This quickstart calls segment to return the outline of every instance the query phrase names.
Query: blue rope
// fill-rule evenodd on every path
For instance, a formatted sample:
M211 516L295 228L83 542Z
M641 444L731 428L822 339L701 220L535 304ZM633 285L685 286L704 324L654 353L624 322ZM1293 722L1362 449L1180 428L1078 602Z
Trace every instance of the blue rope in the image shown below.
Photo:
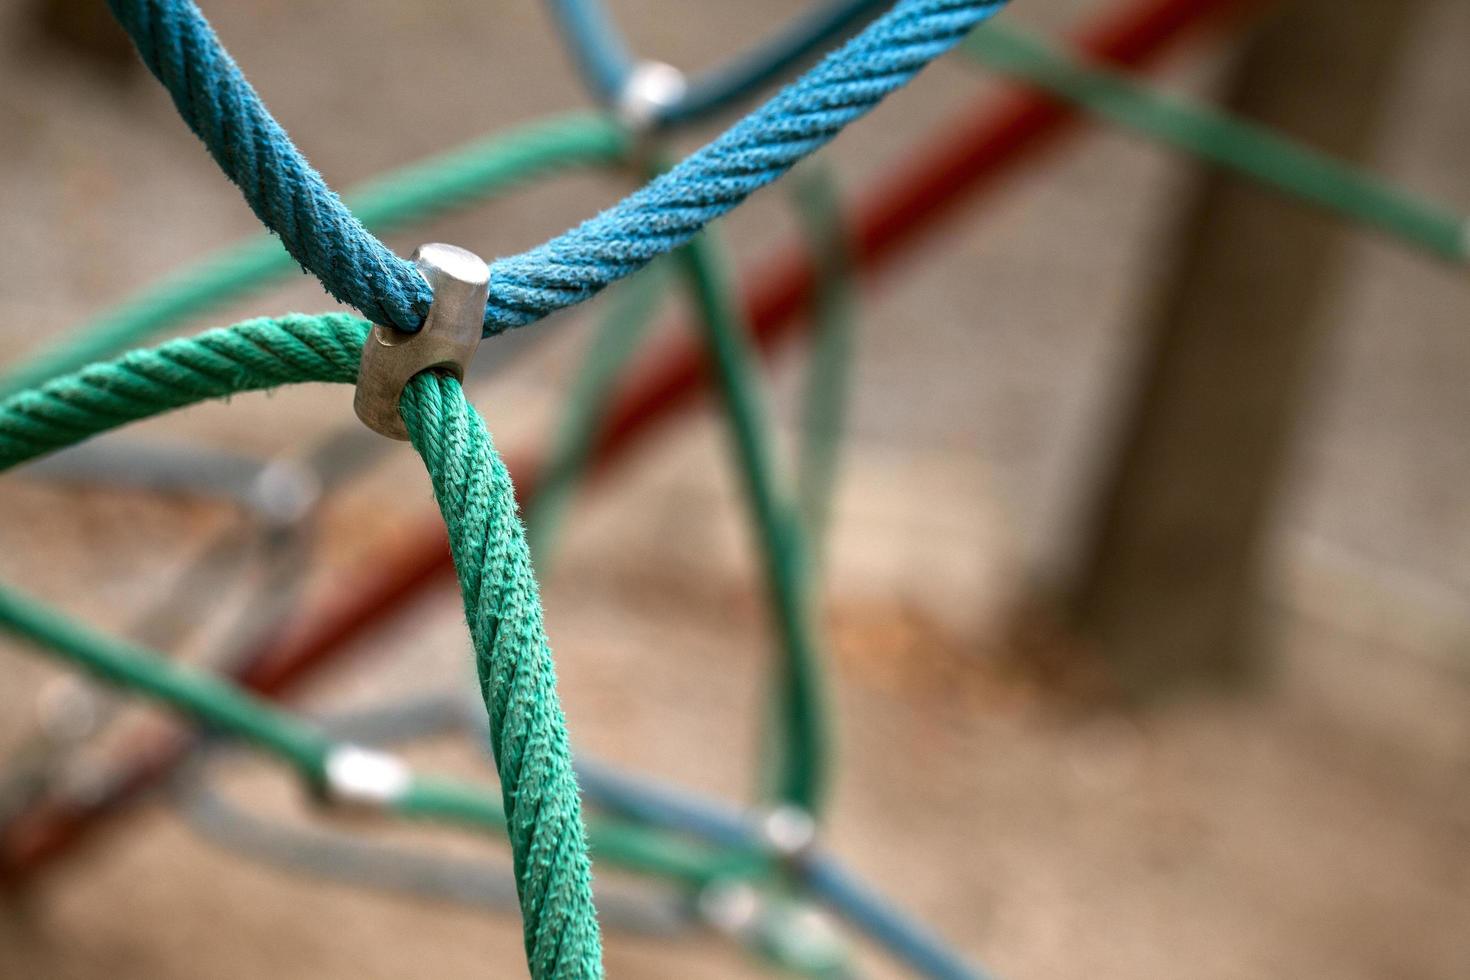
M753 191L773 181L914 76L927 63L956 44L972 26L994 14L1006 0L899 0L887 14L712 142L613 207L536 249L492 263L486 334L534 322L559 309L576 304L688 240L706 224L733 209ZM330 293L376 322L417 330L432 298L428 286L409 262L398 257L355 219L271 116L192 0L109 0L111 8L133 39L145 63L170 92L179 111L266 226L279 235L290 254L320 279Z
M567 44L586 83L604 105L610 105L616 100L634 68L634 60L621 33L616 28L603 4L586 0L550 0L548 5L558 28Z
M534 250L492 264L486 323L490 333L530 323L558 309L581 302L614 281L635 272L652 259L688 242L705 224L729 212L753 192L777 179L799 160L829 142L843 127L865 114L885 96L903 85L931 60L951 48L974 25L997 11L1004 0L900 0L888 14L716 139L611 208Z
M682 99L658 112L656 121L662 126L680 125L710 115L749 95L825 47L849 35L887 5L890 0L831 0L825 5L796 18L780 32L744 56L692 78ZM551 0L550 7L586 81L603 105L616 103L635 66L622 36L598 0Z
M329 293L373 321L417 329L428 306L429 288L414 268L370 233L353 215L291 142L220 42L200 10L191 0L108 0L113 13L132 38L144 63L168 90L182 119L203 142L226 175L239 187L258 219L279 237L289 253L305 269L317 275Z

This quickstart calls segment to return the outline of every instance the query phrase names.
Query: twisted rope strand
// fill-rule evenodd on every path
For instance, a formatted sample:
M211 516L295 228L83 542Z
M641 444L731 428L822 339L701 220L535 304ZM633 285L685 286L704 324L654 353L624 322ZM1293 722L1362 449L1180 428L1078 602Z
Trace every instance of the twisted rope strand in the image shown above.
M182 119L203 142L226 175L239 186L252 210L303 267L316 274L329 293L374 321L416 329L428 304L428 287L414 268L366 230L297 149L258 96L192 0L108 0L113 13L132 38L144 63L168 90Z
M731 210L752 192L774 180L914 76L925 64L957 43L972 26L994 14L1006 0L899 0L891 11L711 143L618 204L536 249L492 263L486 334L526 324L581 301L688 240L704 225ZM411 264L395 255L351 214L275 121L192 0L108 0L112 10L133 39L145 63L169 91L179 112L266 226L279 235L290 254L320 279L329 293L378 322L416 331L430 305L430 289Z
M315 316L296 315L257 319L149 348L132 351L113 361L96 364L0 401L0 469L5 469L100 432L201 401L287 384L317 381L352 383L356 380L361 348L370 325L357 317L334 313Z
M516 880L522 906L525 949L534 977L601 977L600 947L587 850L565 721L556 692L555 670L544 628L539 594L508 474L479 415L470 406L457 379L433 372L415 376L403 394L401 410L413 443L424 458L449 535L476 658L477 671L490 722L490 738L499 769Z
M412 379L402 398L402 410L413 444L423 457L446 524L459 577L499 772L531 974L535 978L593 978L602 976L600 940L584 829L565 720L557 698L555 669L545 633L539 595L510 480L485 427L455 379L426 372ZM0 470L123 424L196 402L290 383L355 381L369 323L343 314L258 319L128 354L0 401Z
M493 262L486 325L488 333L528 324L556 310L583 301L611 283L638 270L648 261L689 241L706 224L733 209L751 193L780 177L803 157L830 141L844 126L870 111L882 98L907 82L928 62L957 43L972 26L997 11L1004 0L901 0L892 11L711 143L608 210L530 252Z

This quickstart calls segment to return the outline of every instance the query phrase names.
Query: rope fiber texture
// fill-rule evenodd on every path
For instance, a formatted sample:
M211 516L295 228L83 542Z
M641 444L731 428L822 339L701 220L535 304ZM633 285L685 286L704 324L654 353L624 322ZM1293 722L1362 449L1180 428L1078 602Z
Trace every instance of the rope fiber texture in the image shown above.
M424 458L446 524L459 576L500 780L532 978L601 977L601 953L586 841L565 721L555 690L555 669L544 630L540 601L510 479L482 422L455 379L429 371L414 378L403 394L402 410L413 444ZM123 424L206 399L300 382L354 383L369 324L345 313L261 319L136 351L0 401L0 470Z
M556 693L555 669L544 629L539 594L509 476L478 413L471 408L457 379L430 371L415 377L403 394L401 410L413 444L425 460L447 528L476 657L478 675L490 722L490 738L501 780L515 872L522 908L525 946L533 977L601 977L601 952L586 844L565 722Z
M926 63L953 47L973 25L993 15L1006 0L899 0L888 13L705 147L618 204L535 249L492 263L485 323L486 334L528 324L584 300L658 256L687 242L698 230L774 180L912 78ZM431 301L429 288L410 263L394 254L353 216L276 123L192 0L108 0L113 11L133 39L145 63L169 91L178 110L266 226L279 235L292 256L321 280L327 291L376 322L416 331Z

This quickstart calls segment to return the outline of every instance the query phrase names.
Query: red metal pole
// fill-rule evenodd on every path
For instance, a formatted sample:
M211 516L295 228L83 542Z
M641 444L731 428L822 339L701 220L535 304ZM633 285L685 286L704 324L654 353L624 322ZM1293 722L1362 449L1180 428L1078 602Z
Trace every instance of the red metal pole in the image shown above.
M996 105L981 105L939 127L937 136L860 195L849 213L849 250L862 277L871 278L971 198L1066 133L1076 114L1043 93L1018 87ZM339 598L259 652L237 679L250 690L276 698L453 569L437 516L411 546L339 593ZM0 829L0 886L13 887L27 880L165 777L188 749L189 737L154 738L141 747L121 777L99 798L88 803L52 802L37 807ZM702 352L686 329L636 364L616 399L596 444L594 464L599 475L626 450L705 388ZM1141 66L1194 28L1247 14L1266 0L1145 0L1116 11L1082 34L1076 48L1088 57L1122 66ZM768 353L797 331L814 291L814 265L804 248L793 245L761 263L743 300L756 343ZM523 498L531 495L540 460L522 454L506 461Z

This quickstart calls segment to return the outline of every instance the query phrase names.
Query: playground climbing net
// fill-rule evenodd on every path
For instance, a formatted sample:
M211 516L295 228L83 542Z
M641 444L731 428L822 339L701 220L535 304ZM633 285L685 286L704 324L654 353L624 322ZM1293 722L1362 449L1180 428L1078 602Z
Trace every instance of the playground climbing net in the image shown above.
M816 661L803 591L804 539L795 511L773 484L738 318L700 230L830 140L1000 7L1000 0L902 0L876 18L876 3L843 3L799 23L747 62L690 86L673 70L629 62L603 14L588 3L560 2L555 10L602 97L617 108L617 129L584 121L580 134L590 155L625 156L632 139L643 157L656 129L712 111L867 20L859 33L705 147L658 173L617 205L530 252L484 264L460 250L426 246L420 268L389 251L311 168L256 95L197 7L188 0L114 0L110 7L188 124L293 259L368 320L333 314L257 320L127 354L23 389L0 405L0 461L8 467L137 419L236 392L307 382L357 384L359 413L379 430L405 433L425 462L447 528L465 607L501 791L498 800L467 786L415 773L390 753L335 740L223 681L89 631L11 591L0 594L0 620L108 681L145 694L289 763L324 802L503 828L509 839L530 974L536 978L601 976L601 942L587 846L601 859L701 884L755 880L807 859L823 788L824 760ZM682 248L678 257L706 314L706 338L720 372L755 511L765 532L785 649L774 797L765 818L721 848L693 848L666 832L625 820L586 829L534 575L510 480L484 424L465 397L461 378L479 333L496 335L587 299L659 257Z
M967 37L1004 0L836 0L807 13L751 53L690 80L666 65L635 60L595 0L552 0L551 9L591 90L608 111L538 122L424 162L339 198L294 148L191 0L110 0L113 11L186 121L275 238L262 237L214 256L126 304L0 381L0 468L9 468L142 418L245 391L312 382L355 385L375 429L407 437L424 462L447 530L475 656L484 709L471 714L457 695L310 724L268 703L260 659L234 657L219 674L175 664L145 648L103 636L10 589L0 589L0 625L113 685L154 700L288 765L322 804L486 829L509 837L513 865L508 885L497 870L366 845L347 836L307 835L237 811L206 784L208 745L200 741L183 801L199 830L263 859L346 879L484 903L519 902L529 971L536 978L601 976L600 923L663 933L698 917L757 947L783 968L827 977L848 972L839 948L781 930L793 894L814 894L920 974L945 978L983 975L854 880L818 843L829 770L818 633L809 609L843 409L851 331L844 287L849 244L830 184L807 173L795 196L821 269L799 474L792 489L778 482L745 321L706 226L817 150L949 48L1098 114L1459 263L1470 248L1462 218L1240 121L1154 93L992 24ZM594 454L594 436L622 370L675 275L691 289L760 543L780 645L766 797L752 808L726 807L572 755L530 557L544 566L561 509ZM464 388L475 343L536 322L643 270L619 291L575 384L522 525L509 473ZM429 245L417 265L394 254L374 234L563 170L587 166L631 169L647 182L616 205L535 249L485 265L465 252ZM168 326L301 266L366 319L340 313L258 319L148 348L128 349ZM383 744L450 727L482 733L493 754L501 792L413 770ZM702 149L675 163L660 159L660 134L728 107L839 42L833 51ZM251 487L330 488L362 464L360 435L346 434L319 448L316 471L293 483L275 469L256 473ZM592 886L594 861L674 884L671 902ZM1157 0L1152 25L1228 4L1227 0ZM250 498L273 521L283 512L277 503ZM583 798L598 812L584 824Z

